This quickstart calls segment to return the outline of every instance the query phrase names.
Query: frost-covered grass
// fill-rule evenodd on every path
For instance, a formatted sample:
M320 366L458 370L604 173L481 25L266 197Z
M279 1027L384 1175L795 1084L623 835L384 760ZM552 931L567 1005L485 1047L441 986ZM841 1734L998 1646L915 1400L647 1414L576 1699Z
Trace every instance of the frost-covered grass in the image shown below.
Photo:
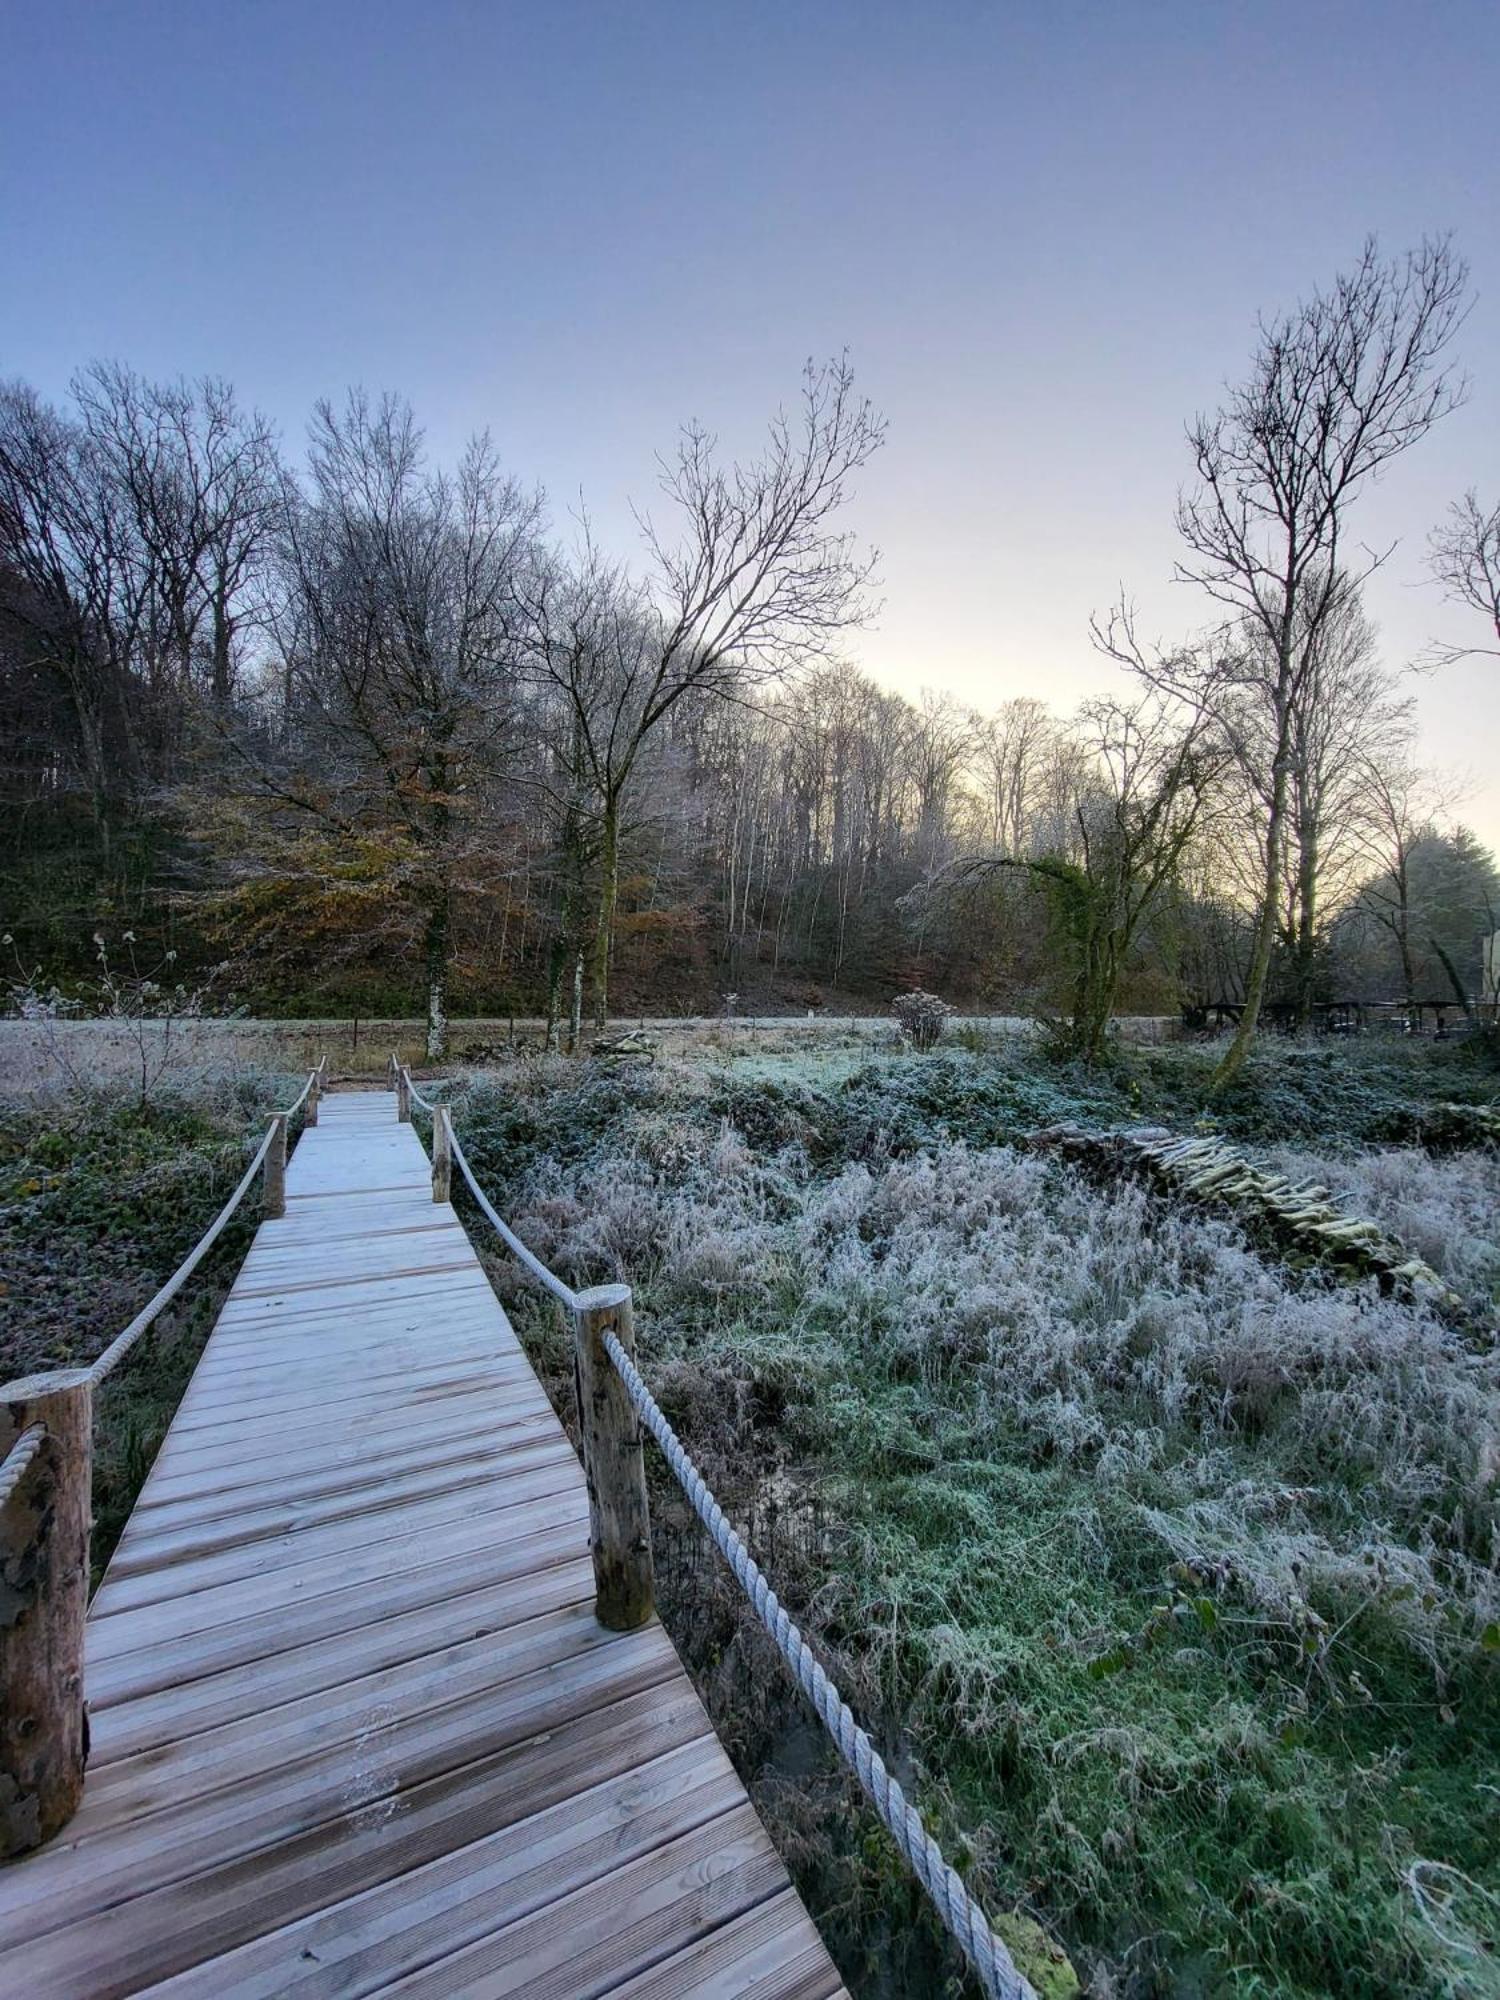
M1352 1153L1310 1148L1277 1148L1266 1153L1267 1162L1279 1170L1309 1176L1327 1186L1340 1204L1378 1223L1430 1264L1460 1293L1500 1301L1500 1153L1482 1148L1434 1157L1416 1147L1393 1147Z
M814 1070L665 1065L654 1072L528 1063L464 1091L454 1114L478 1172L531 1243L574 1280L631 1279L646 1374L736 1511L761 1523L794 1600L992 1902L1040 1916L1100 1993L1415 1994L1494 1992L1500 1814L1500 1590L1496 1575L1500 1362L1423 1308L1277 1266L1224 1221L1170 1206L1131 1186L1103 1188L1005 1141L1056 1116L1157 1116L1183 1081L1161 1051L1121 1078L1076 1078L1003 1054L841 1068L825 1089ZM944 1965L880 1841L847 1835L852 1798L824 1767L787 1777L784 1709L766 1691L771 1667L728 1609L711 1567L683 1569L669 1494L659 1491L668 1614L859 1992L938 1992ZM1406 1155L1336 1150L1413 1094L1384 1064L1344 1074L1289 1059L1239 1102L1240 1130L1323 1131L1323 1148L1277 1157L1366 1203L1387 1228L1458 1201L1472 1249L1444 1252L1480 1272L1495 1228L1493 1162L1458 1155L1424 1172ZM562 1383L566 1352L554 1322L508 1284L543 1367Z
M157 1290L199 1238L242 1173L247 1150L274 1106L290 1101L301 1081L259 1070L215 1068L213 1072L178 1072L143 1110L133 1082L102 1084L94 1088L31 1087L0 1105L0 1380L90 1362ZM100 1392L95 1434L95 1565L103 1566L164 1433L259 1219L253 1201L230 1225L186 1292L163 1315L131 1358Z

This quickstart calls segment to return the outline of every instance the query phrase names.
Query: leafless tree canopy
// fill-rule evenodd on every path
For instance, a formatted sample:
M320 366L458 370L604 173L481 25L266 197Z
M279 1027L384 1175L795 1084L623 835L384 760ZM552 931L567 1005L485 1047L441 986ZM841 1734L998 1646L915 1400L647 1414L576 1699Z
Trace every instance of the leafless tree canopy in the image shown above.
M1448 519L1431 537L1429 553L1431 569L1448 598L1482 617L1488 630L1500 642L1500 504L1486 513L1475 490L1471 490L1450 508ZM1500 646L1463 644L1437 647L1430 664L1450 663L1478 652L1500 656Z
M318 407L296 456L220 381L154 383L112 364L83 370L58 409L20 383L0 388L0 776L11 808L0 889L21 952L82 956L109 915L212 963L232 949L247 992L284 1004L404 1007L421 994L437 1056L452 1005L540 1010L571 1047L614 1004L792 1008L929 987L957 1000L1062 1016L1078 1053L1103 1054L1111 1011L1245 1000L1249 1023L1270 983L1304 1018L1338 985L1413 1001L1435 980L1475 984L1498 890L1484 853L1413 776L1412 719L1364 611L1360 583L1376 559L1353 539L1348 512L1362 485L1459 400L1447 347L1462 310L1463 268L1442 242L1388 264L1370 248L1331 290L1264 327L1246 382L1191 431L1197 482L1182 504L1183 574L1205 590L1213 626L1179 645L1145 645L1124 608L1094 630L1136 689L1064 716L1026 692L975 708L932 689L910 700L877 686L846 657L873 605L875 557L854 535L859 479L885 438L844 357L805 370L800 399L738 460L692 423L659 467L659 490L634 547L605 549L585 518L565 543L487 435L440 465L401 398L356 393ZM1438 578L1458 600L1494 617L1495 523L1471 496L1436 543Z

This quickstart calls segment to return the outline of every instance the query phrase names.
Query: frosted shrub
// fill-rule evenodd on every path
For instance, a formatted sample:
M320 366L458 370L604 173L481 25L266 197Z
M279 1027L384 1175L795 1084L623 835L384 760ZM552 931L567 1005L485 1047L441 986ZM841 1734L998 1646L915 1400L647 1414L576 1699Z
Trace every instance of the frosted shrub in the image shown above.
M917 989L898 996L892 1003L891 1011L905 1036L920 1050L931 1050L941 1040L945 1025L954 1010L937 995Z

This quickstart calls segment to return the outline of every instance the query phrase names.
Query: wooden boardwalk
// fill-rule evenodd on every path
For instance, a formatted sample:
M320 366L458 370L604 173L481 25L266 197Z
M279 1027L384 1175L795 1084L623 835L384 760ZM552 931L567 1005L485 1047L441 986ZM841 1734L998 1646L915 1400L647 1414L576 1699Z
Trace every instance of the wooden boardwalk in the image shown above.
M51 1846L0 1869L0 1994L35 1996L523 1995L532 2000L611 1994L638 2000L844 2000L839 1980L659 1624L619 1636L595 1621L583 1473L451 1207L432 1203L425 1153L386 1093L331 1095L292 1156L285 1218L263 1222L91 1610L87 1659L93 1746L83 1809Z

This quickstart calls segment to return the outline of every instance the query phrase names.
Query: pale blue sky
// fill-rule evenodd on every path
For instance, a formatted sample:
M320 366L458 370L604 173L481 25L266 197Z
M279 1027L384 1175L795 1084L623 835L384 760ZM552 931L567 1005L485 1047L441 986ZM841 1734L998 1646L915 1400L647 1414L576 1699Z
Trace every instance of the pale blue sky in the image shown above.
M1493 0L1390 4L804 4L431 4L8 0L0 30L0 366L57 395L77 363L108 355L151 373L225 373L297 443L311 400L356 380L409 394L440 451L487 423L518 471L547 485L560 514L583 492L603 534L626 544L629 496L650 499L653 454L691 414L745 445L808 355L847 346L892 435L850 519L883 549L885 614L850 652L890 685L946 687L982 706L1025 692L1065 705L1109 678L1086 644L1087 616L1127 583L1152 630L1175 635L1205 615L1189 591L1169 585L1184 420L1245 364L1256 318L1331 276L1372 229L1393 252L1430 230L1453 228L1473 265L1479 301L1461 339L1472 401L1372 494L1358 522L1371 541L1401 543L1371 595L1394 664L1465 623L1422 583L1425 533L1467 484L1500 496L1500 14ZM1419 690L1428 755L1482 776L1500 740L1500 666L1451 669ZM1500 786L1487 785L1466 812L1500 843Z

